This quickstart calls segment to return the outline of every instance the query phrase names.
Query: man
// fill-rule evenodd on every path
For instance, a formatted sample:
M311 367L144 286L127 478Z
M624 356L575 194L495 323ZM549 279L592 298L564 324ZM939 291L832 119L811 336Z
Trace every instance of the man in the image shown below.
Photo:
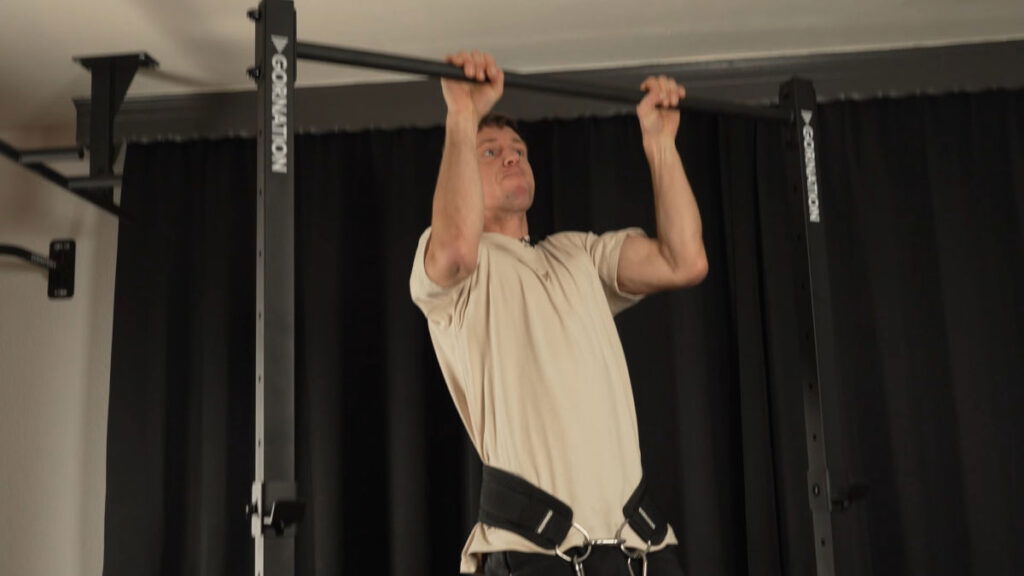
M658 552L678 541L648 500L642 475L635 409L625 359L612 316L647 294L699 284L707 273L699 211L675 146L683 88L667 77L648 77L640 87L646 93L636 108L655 193L657 238L648 238L636 228L601 234L562 232L531 246L526 212L534 199L534 182L526 145L509 121L487 115L503 93L503 73L489 54L462 52L447 58L475 82L441 80L447 108L446 137L434 198L431 224L419 241L410 282L412 298L425 314L437 356L457 410L485 466L480 518L463 549L461 572L500 575L532 574L639 574L650 566L651 576L682 573L671 551Z

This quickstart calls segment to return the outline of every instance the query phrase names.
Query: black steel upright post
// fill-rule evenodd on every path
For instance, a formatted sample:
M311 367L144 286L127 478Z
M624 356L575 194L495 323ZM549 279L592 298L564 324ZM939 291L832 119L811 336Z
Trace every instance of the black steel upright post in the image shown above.
M255 476L252 488L253 505L250 511L255 555L254 570L255 576L292 576L295 572L294 526L301 515L301 505L296 514L295 450L294 255L294 98L296 23L294 4L289 0L265 0L248 15L256 21L255 67L250 72L257 84L257 241L255 249L256 267Z
M822 403L822 389L833 390L836 384L835 348L827 258L821 197L818 182L816 156L817 107L814 86L807 80L793 79L780 86L780 106L792 112L794 120L786 136L789 182L801 199L802 213L802 228L792 236L799 254L806 257L805 264L796 266L799 281L798 320L802 337L800 383L803 392L806 444L808 463L807 479L808 495L812 516L817 576L834 576L835 567L831 517L832 507L832 488L830 484Z

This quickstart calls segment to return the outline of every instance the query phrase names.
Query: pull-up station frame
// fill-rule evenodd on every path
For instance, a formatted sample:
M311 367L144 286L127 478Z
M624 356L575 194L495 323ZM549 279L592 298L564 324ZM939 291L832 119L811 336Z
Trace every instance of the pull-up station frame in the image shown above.
M302 42L296 39L296 13L292 0L265 0L248 14L256 23L255 67L248 71L257 84L257 218L256 355L255 476L249 513L254 540L255 576L292 576L295 572L294 527L301 522L303 507L295 480L294 225L294 114L296 59L300 59L466 80L461 70L446 63ZM831 315L821 196L817 181L816 152L817 111L814 89L809 81L793 79L780 86L780 107L761 107L689 97L679 103L679 109L781 122L787 125L788 172L793 192L802 197L803 227L791 236L795 252L805 258L799 268L798 320L802 341L800 382L786 383L803 389L808 475L807 487L813 528L817 576L835 575L831 519L835 492L829 481L820 390L835 386L835 346ZM505 71L505 86L618 103L638 103L642 95L636 91Z

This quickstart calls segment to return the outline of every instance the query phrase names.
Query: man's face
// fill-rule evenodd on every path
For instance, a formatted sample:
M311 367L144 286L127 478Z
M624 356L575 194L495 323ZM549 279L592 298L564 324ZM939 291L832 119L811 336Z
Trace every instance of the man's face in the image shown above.
M511 128L486 126L477 133L477 158L483 187L485 212L524 212L531 206L534 195L534 177L527 156L527 148L517 133Z

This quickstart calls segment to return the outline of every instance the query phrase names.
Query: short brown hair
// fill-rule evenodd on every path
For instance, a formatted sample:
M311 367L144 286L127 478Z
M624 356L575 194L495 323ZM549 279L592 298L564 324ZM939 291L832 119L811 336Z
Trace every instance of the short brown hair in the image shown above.
M478 131L479 131L486 127L500 128L509 128L521 136L521 134L517 123L513 118L500 114L490 113L483 117L478 124Z

